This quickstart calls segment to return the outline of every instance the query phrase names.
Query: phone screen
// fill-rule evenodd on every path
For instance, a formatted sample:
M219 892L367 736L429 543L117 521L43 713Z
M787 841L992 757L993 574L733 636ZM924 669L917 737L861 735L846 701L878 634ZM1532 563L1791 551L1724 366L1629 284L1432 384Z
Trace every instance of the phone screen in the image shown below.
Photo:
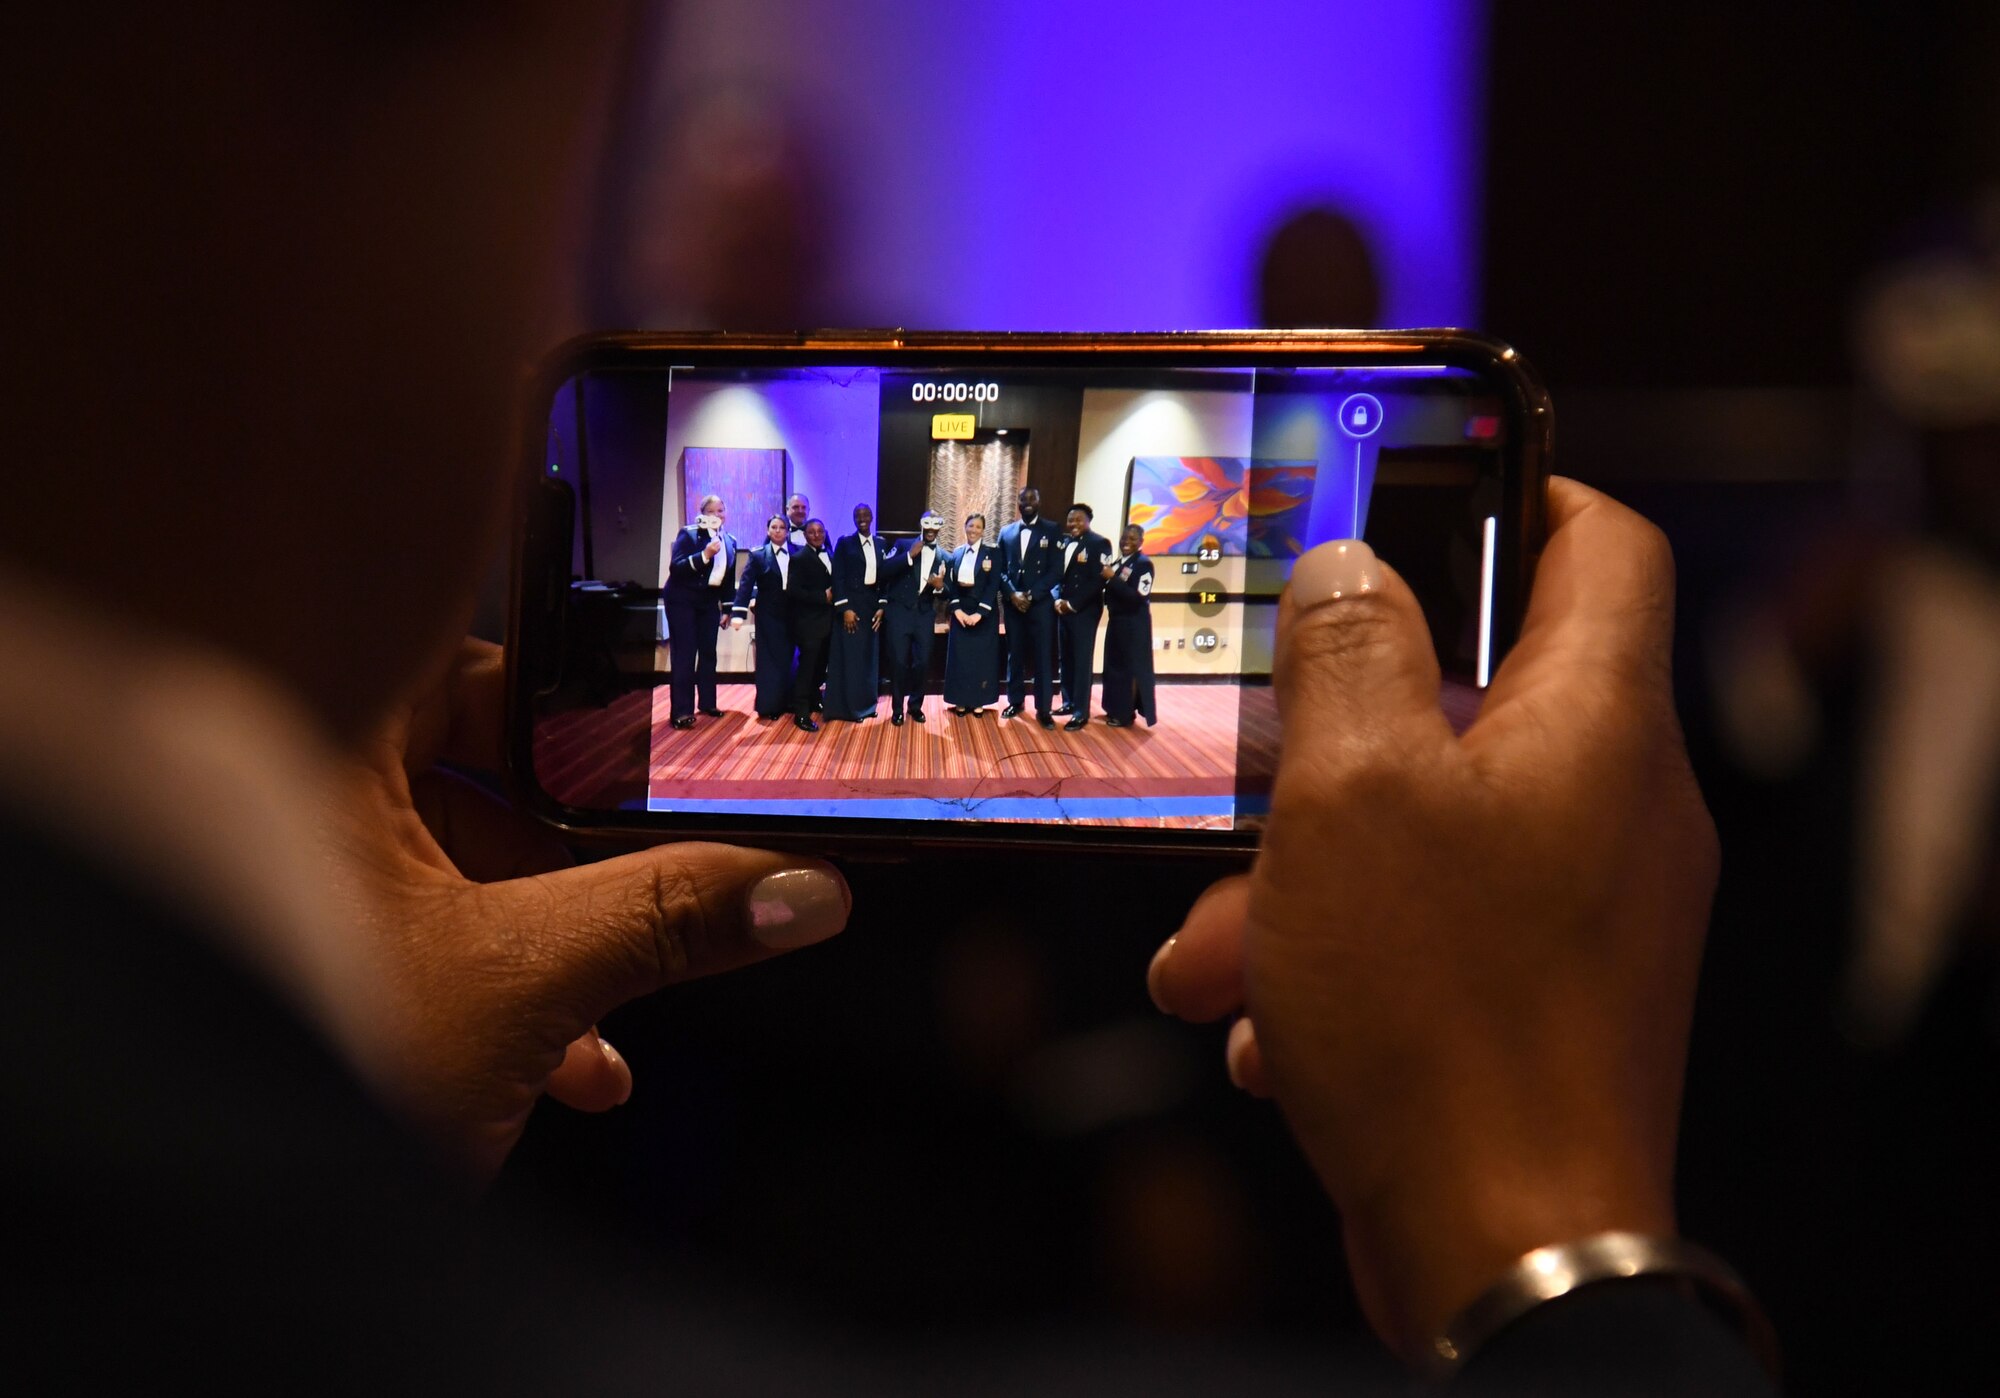
M538 496L545 505L541 548L558 555L527 675L533 784L567 812L615 812L684 828L781 829L850 821L874 831L1082 825L1196 832L1253 832L1267 811L1279 733L1271 679L1277 601L1295 558L1325 540L1363 537L1414 586L1431 627L1453 721L1469 723L1509 633L1495 615L1503 578L1519 577L1518 531L1506 518L1520 420L1500 382L1447 362L1097 367L1082 365L655 362L590 369L561 380L551 398Z

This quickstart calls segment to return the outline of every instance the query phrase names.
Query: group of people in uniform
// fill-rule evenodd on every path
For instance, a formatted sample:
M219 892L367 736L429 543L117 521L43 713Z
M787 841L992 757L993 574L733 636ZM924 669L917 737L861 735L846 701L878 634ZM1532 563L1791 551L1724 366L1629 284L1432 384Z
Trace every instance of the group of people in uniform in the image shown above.
M1105 724L1157 723L1150 612L1154 573L1139 526L1126 526L1116 547L1091 529L1093 513L1087 504L1072 505L1061 530L1041 515L1039 491L1029 486L1016 497L1018 516L989 544L984 514L968 515L957 550L940 545L944 517L927 510L917 538L903 542L878 539L870 505L854 506L854 531L829 547L826 528L803 495L792 495L784 515L773 515L730 594L739 544L725 528L725 501L711 494L675 540L664 594L669 626L672 727L692 728L696 712L720 718L715 685L717 632L725 614L735 630L755 619L755 710L761 718L790 716L799 730L818 731L814 715L857 722L877 715L883 669L888 669L892 725L927 722L923 708L940 610L948 618L943 698L955 715L980 714L999 700L1004 666L1007 719L1021 715L1032 683L1036 719L1046 729L1065 716L1072 732L1088 725L1098 627L1108 618L1101 700Z

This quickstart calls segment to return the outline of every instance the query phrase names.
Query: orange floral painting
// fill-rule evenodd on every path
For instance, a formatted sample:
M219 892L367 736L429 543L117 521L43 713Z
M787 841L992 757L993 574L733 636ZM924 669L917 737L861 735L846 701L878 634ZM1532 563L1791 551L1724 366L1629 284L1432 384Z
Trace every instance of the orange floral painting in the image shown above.
M1156 556L1197 553L1204 535L1219 539L1224 556L1293 557L1304 551L1304 538L1316 473L1315 461L1271 461L1232 457L1157 457L1134 457L1126 521L1146 530L1145 551Z

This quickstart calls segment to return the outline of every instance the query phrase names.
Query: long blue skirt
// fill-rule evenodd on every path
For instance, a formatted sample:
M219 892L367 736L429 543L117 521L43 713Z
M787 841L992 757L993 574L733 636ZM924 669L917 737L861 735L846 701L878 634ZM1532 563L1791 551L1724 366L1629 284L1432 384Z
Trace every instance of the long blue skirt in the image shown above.
M954 617L950 619L945 681L943 695L947 704L955 707L982 708L997 700L1000 663L999 634L995 617L988 612L976 627L966 628Z
M754 641L755 710L759 717L770 718L785 716L791 712L794 696L794 650L780 604L772 605L770 617L761 617L762 605L753 614L756 629ZM781 604L783 599L781 594L776 601Z
M827 718L859 721L877 713L880 689L879 635L869 627L866 614L860 618L855 633L848 634L836 609L833 624L824 703Z

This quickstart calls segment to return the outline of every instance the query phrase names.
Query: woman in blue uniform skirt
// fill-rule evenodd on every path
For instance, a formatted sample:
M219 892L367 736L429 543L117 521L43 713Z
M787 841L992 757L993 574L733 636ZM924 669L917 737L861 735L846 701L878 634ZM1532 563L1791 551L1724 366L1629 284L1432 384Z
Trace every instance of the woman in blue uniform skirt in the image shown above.
M976 513L966 518L964 529L967 542L950 556L947 566L947 606L950 616L944 697L954 714L974 713L997 701L1000 652L996 601L1000 579L997 548L984 544L985 516Z
M789 714L793 701L794 649L789 632L786 590L791 553L788 522L782 514L767 520L767 542L750 556L732 603L730 627L740 631L748 621L754 620L755 713L762 718L780 718Z
M1106 607L1109 619L1105 644L1101 699L1108 727L1131 727L1136 710L1151 727L1157 722L1150 611L1154 572L1152 561L1142 555L1143 529L1129 525L1121 535L1120 556L1104 570Z

